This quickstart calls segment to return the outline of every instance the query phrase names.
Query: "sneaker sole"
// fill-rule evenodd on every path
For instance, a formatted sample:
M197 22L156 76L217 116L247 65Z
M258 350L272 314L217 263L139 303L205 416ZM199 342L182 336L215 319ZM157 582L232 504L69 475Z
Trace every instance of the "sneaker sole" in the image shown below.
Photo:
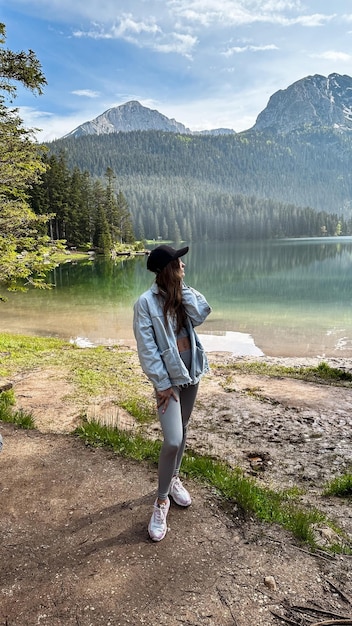
M150 532L148 527L148 532L150 539L154 542L158 542L162 541L165 537L167 533L167 530L160 538L156 537L153 537Z

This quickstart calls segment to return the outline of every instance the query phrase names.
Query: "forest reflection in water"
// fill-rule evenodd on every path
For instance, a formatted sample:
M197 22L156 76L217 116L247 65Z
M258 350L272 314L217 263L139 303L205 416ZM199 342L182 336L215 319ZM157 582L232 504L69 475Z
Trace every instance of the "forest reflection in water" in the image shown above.
M184 258L186 265L186 282L205 294L214 311L199 330L207 349L220 350L227 347L229 351L247 354L251 353L282 356L333 356L346 358L352 356L352 328L351 311L352 289L352 238L320 239L190 244L190 251ZM132 319L133 303L141 293L151 285L154 277L146 269L144 256L117 262L100 259L61 264L48 279L56 285L53 290L8 294L8 302L1 305L1 330L39 335L50 335L100 344L121 344L133 346Z

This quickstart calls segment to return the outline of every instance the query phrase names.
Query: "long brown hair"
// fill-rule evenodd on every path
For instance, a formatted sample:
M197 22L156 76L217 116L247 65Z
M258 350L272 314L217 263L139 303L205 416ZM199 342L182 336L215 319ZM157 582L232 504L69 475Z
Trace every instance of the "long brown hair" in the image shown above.
M163 299L163 310L166 328L168 324L168 314L175 318L176 324L176 332L179 333L181 329L185 325L186 319L186 313L182 301L182 287L183 273L178 259L177 259L167 264L165 268L161 272L156 275L156 284L158 285L160 294Z

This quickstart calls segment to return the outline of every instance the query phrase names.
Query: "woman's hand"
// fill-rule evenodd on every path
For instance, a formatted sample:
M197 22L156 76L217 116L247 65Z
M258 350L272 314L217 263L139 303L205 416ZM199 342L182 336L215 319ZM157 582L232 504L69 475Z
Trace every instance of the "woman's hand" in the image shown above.
M157 397L157 406L158 410L161 406L162 408L162 412L163 414L166 410L170 400L172 396L177 403L178 399L176 394L172 387L171 387L167 389L162 391L157 391L156 395Z

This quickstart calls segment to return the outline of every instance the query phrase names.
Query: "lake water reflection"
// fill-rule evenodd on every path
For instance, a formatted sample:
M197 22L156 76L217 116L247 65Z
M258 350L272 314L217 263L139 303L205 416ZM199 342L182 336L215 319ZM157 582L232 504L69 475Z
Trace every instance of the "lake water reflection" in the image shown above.
M319 239L264 242L245 242L192 244L186 258L186 281L205 294L214 310L199 331L208 350L227 350L242 354L262 354L277 356L333 356L346 358L352 356L352 238ZM8 294L8 303L0 304L1 330L46 336L50 335L100 344L120 344L134 346L132 327L132 307L139 294L150 286L154 277L146 270L144 256L117 263L99 260L64 264L57 268L50 278L56 285L53 290Z

